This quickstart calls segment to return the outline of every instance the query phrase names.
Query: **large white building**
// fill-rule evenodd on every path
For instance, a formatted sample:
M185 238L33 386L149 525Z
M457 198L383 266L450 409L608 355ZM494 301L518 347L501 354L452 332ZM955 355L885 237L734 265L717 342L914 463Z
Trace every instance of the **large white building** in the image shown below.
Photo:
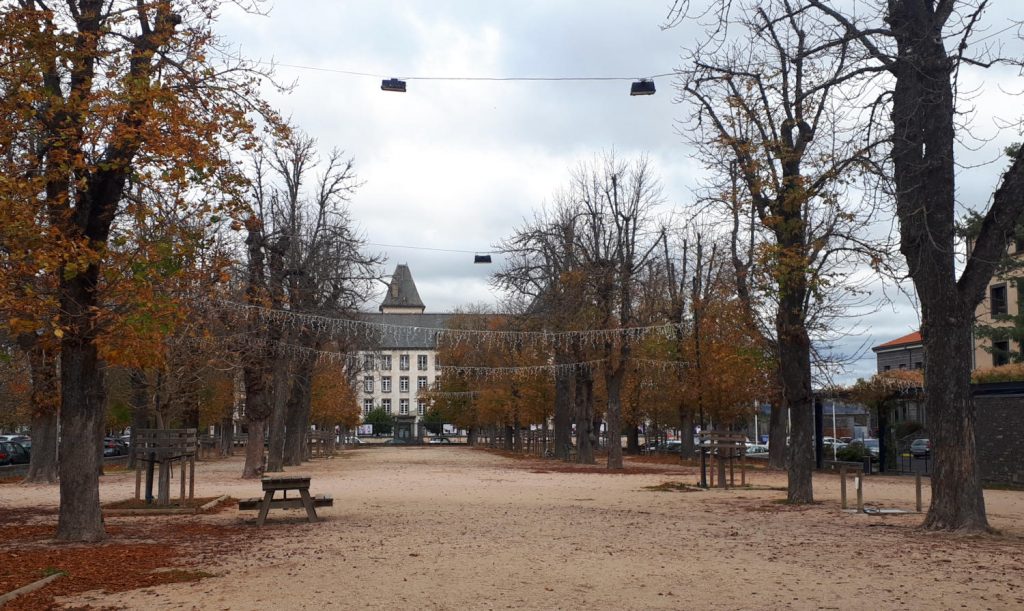
M419 424L427 409L426 401L418 398L418 391L434 384L440 372L437 361L437 329L443 328L451 315L446 313L427 314L407 264L398 264L378 312L361 314L361 320L371 323L376 336L372 349L361 353L363 365L358 386L358 400L364 416L378 406L403 421L413 423L411 429L403 429L414 437L422 434ZM396 434L404 436L400 429Z

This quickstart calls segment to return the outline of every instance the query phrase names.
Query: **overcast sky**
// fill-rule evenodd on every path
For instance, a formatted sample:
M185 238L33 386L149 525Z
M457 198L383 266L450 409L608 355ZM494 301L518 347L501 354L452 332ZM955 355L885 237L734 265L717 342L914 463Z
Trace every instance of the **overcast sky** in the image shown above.
M473 252L489 252L565 184L572 167L608 149L628 160L646 152L664 185L665 211L685 210L691 203L702 172L675 126L686 114L669 77L656 78L657 95L629 97L630 81L556 82L415 80L411 77L641 77L671 72L680 66L680 49L700 37L703 28L693 21L662 31L669 0L518 0L512 3L471 0L390 1L384 0L279 0L267 16L251 16L228 10L217 29L249 59L276 60L278 80L297 83L290 95L268 94L281 111L318 140L323 152L337 146L353 156L363 185L350 206L373 251L386 253L388 274L397 263L408 263L428 312L440 312L475 303L497 304L486 279L501 263L497 253L491 266L473 264ZM917 310L904 299L898 299L858 322L859 334L842 343L848 353L861 345L875 345L917 329ZM972 82L986 94L977 98L978 124L987 136L997 135L991 115L1004 102L989 89L1020 89L1024 81L1007 71L980 76ZM961 176L961 199L986 204L998 169L991 166ZM408 78L406 94L380 91L380 78L340 74L338 70ZM875 359L869 350L844 378L848 380L873 373ZM977 158L993 157L1002 145L1020 136L1012 129L979 153ZM1007 23L994 19L993 30Z

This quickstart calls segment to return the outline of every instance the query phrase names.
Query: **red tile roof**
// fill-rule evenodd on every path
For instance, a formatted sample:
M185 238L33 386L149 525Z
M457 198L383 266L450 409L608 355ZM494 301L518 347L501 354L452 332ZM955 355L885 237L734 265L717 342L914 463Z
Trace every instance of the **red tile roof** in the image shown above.
M922 344L922 337L919 331L916 331L909 334L873 347L872 350L877 351L881 349L891 348L905 345Z

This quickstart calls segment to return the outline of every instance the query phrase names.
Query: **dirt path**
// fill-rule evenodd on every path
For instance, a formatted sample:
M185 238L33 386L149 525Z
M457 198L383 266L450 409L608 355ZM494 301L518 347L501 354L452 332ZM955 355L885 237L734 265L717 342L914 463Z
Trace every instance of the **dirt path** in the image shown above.
M516 608L569 609L668 609L705 608L1024 609L1024 492L987 491L986 501L997 536L971 538L923 533L915 528L921 516L858 516L839 511L837 477L822 475L815 478L818 505L802 509L779 504L785 493L775 488L680 492L647 489L668 482L695 483L696 473L686 467L633 463L627 474L564 471L560 462L515 460L475 449L424 447L359 449L294 470L313 476L313 492L333 494L335 506L320 510L321 523L306 524L300 511L274 511L262 531L254 527L255 512L227 511L202 518L216 525L251 528L246 550L200 566L216 577L113 594L93 592L60 601L66 605L140 609L369 608L483 609ZM240 460L201 463L197 476L197 495L255 496L259 484L239 480ZM869 477L865 498L888 507L913 508L913 479ZM21 498L0 500L3 505L56 504L54 487L22 487ZM125 499L133 491L130 474L103 477L103 500ZM784 474L757 472L750 478L757 486L784 486Z

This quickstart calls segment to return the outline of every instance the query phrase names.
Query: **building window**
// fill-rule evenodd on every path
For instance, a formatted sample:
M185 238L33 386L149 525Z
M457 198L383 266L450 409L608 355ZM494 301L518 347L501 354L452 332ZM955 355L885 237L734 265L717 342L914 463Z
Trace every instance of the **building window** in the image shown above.
M408 354L402 354L399 358L399 366L400 370L406 371L410 369L410 359Z
M391 376L382 376L381 381L381 392L386 393L391 393L392 387Z
M1008 313L1007 293L1007 288L1004 283L999 285L995 285L990 288L990 307L992 316L1005 315Z
M364 371L372 371L374 368L374 359L373 355L364 355L363 367Z
M373 399L363 399L363 416L368 415L373 408Z
M919 370L923 369L923 362L919 361L917 362L915 362L914 367L915 370Z
M404 393L409 392L409 386L410 382L409 380L409 376L400 376L400 392Z
M425 413L425 401L423 400L418 400L417 403L417 412L419 416L423 416Z
M392 408L391 399L382 399L381 404L383 408L387 414L392 414Z
M993 366L1000 366L1008 364L1010 360L1009 350L1010 352L1009 341L1005 340L993 342L993 348L992 352L993 358Z
M418 370L423 371L427 370L428 360L427 355L417 355L417 366Z
M408 415L409 411L409 399L400 399L399 404L399 415Z
M417 389L427 389L427 376L417 376Z
M374 381L373 376L368 375L364 377L364 392L368 393L372 393L374 390Z
M889 365L885 365L883 369L885 371L889 371L891 370L891 366Z
M392 368L392 359L391 355L381 355L380 360L380 369L390 371Z

